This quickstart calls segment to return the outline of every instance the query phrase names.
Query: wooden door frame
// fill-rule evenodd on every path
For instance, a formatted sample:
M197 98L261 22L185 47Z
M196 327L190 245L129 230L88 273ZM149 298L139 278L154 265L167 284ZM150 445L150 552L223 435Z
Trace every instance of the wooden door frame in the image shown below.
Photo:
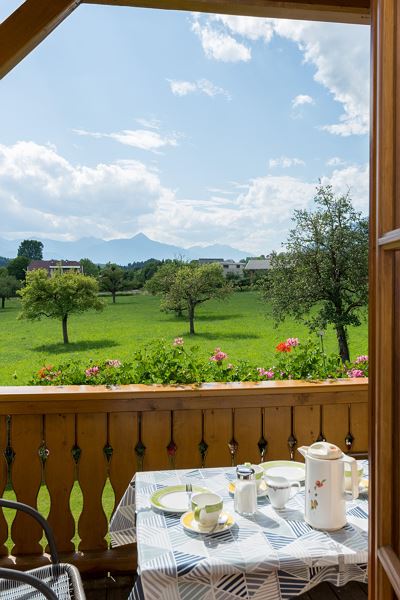
M400 262L394 254L400 247L400 207L396 210L397 197L400 193L400 179L395 176L400 167L400 118L400 85L395 74L400 68L400 52L397 48L396 39L400 34L400 0L292 0L288 1L268 0L28 0L0 25L0 79L4 76L37 46L56 27L82 3L219 13L253 16L371 24L371 99L370 196L370 305L369 350L371 361L369 388L370 477L371 514L370 527L369 598L380 600L392 597L392 587L400 595L400 564L397 555L400 551L399 519L394 517L399 511L398 503L392 501L392 497L400 492L400 476L393 481L392 474L399 458L399 441L392 423L400 424L396 391L400 378L397 374L396 365L400 359L400 350L396 350L396 339L400 337L400 309L396 309L396 299L400 304L400 290L396 281L396 273L400 273ZM389 347L389 356L385 356L385 347Z

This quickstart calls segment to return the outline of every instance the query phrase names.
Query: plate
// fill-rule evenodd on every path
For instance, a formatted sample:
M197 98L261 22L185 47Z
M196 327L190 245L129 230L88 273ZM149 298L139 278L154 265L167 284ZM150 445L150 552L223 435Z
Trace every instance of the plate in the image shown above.
M284 477L292 482L305 482L305 464L300 462L281 460L283 461L272 461L261 463L260 467L262 466L266 475L273 477Z
M186 485L167 486L153 493L150 498L150 502L153 507L164 512L171 513L185 513L188 509L189 495L186 489ZM203 487L193 486L192 491L192 495L201 492L209 492L209 490Z
M257 497L260 498L265 497L267 494L267 487L264 481L260 484L260 488L257 489ZM229 493L233 495L235 492L235 482L230 482L228 487Z
M226 518L226 521L222 524L216 526L218 527L212 527L208 530L204 528L200 528L199 524L195 520L193 511L189 511L182 515L180 520L182 525L185 530L194 533L205 535L214 535L228 530L232 528L235 523L234 517L230 514L226 512L222 511L220 517Z

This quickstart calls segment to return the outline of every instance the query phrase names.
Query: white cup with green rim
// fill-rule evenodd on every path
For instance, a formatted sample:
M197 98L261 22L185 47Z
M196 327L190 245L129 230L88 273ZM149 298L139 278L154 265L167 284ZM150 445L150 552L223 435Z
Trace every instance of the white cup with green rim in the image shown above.
M195 520L201 528L209 528L215 526L218 522L221 513L223 508L223 501L222 497L215 493L209 492L202 492L192 496L191 504Z

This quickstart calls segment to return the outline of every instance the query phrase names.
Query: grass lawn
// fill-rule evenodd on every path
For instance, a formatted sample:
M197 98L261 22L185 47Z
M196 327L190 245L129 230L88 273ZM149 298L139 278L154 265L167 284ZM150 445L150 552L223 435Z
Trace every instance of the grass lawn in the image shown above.
M62 342L61 323L50 319L34 322L16 320L19 310L19 300L15 299L6 302L6 308L0 311L0 385L25 385L33 373L45 364L54 364L74 358L84 361L91 359L95 361L111 358L130 360L133 351L152 339L163 338L171 340L182 335L187 343L198 345L205 354L210 354L217 345L229 354L229 360L246 359L260 366L267 367L277 342L288 337L298 337L302 340L310 334L303 323L288 319L276 329L266 306L255 292L238 292L225 301L210 301L198 307L195 325L197 334L189 339L187 321L159 311L159 298L141 294L117 297L117 303L113 306L110 298L105 298L106 306L102 313L90 311L81 315L72 315L69 324L70 345L65 346ZM351 356L367 353L367 323L365 320L361 327L349 330ZM329 331L325 337L326 351L338 351L334 331Z

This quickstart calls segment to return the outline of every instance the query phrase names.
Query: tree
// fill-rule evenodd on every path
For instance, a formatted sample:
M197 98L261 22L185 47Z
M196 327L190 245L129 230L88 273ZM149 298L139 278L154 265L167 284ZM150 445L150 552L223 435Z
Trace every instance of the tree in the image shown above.
M43 243L39 241L35 240L24 240L20 243L17 254L19 256L23 256L31 260L43 260Z
M13 259L7 264L7 268L9 275L13 276L20 281L24 281L25 279L27 268L30 262L30 259L24 256L18 256Z
M78 273L60 274L49 277L47 271L43 269L27 272L26 286L17 292L21 299L22 310L19 317L30 320L40 320L43 316L61 320L64 344L69 343L68 332L68 319L71 314L84 312L90 309L102 310L104 306L102 301L98 297L98 282L93 278Z
M360 326L362 313L368 302L368 220L353 208L349 194L335 196L331 186L318 185L314 200L315 210L295 210L293 220L296 226L290 231L286 246L286 252L280 254L272 253L271 266L264 287L264 297L271 301L273 311L276 321L282 321L287 316L291 315L305 321L312 330L325 329L328 324L332 324L336 332L340 356L343 362L350 360L347 331L349 325Z
M181 261L177 260L168 260L161 266L158 269L152 277L146 282L145 289L153 295L162 294L164 298L163 306L164 310L173 310L178 317L183 317L183 312L187 307L184 300L175 300L174 306L172 308L171 302L166 306L165 299L172 285L177 271L185 264Z
M89 276L96 278L99 276L100 270L99 266L97 265L88 258L82 258L79 262L83 269L83 274Z
M112 302L115 303L116 299L116 292L124 288L125 285L123 280L124 276L124 272L122 268L115 264L108 263L101 272L99 277L100 287L101 290L109 292L112 294Z
M17 290L21 286L17 279L13 276L9 275L7 269L1 266L0 271L0 288L1 308L4 309L5 307L5 301L6 299L14 296Z
M162 308L176 311L178 307L183 306L187 311L191 335L195 335L194 323L196 306L213 298L225 298L232 290L225 280L221 266L215 263L198 266L184 264L179 266L175 269L175 273L171 267L171 276L170 285L167 285L163 296Z

